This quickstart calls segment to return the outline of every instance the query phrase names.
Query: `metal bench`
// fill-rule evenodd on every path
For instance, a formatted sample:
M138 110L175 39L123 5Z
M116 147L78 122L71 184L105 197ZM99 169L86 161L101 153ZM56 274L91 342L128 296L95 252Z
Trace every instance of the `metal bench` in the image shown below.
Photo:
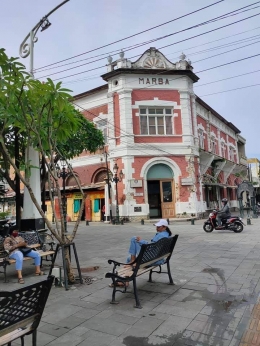
M51 242L47 244L50 245L50 249L46 250L45 246L46 244L42 242L37 232L20 232L19 235L20 236L28 243L28 247L30 247L37 250L39 254L41 257L41 267L42 265L42 260L47 261L52 261L53 256L55 252L53 248L54 242ZM6 271L7 266L15 263L16 261L13 259L9 259L9 255L7 251L6 252L3 245L4 239L5 238L0 237L0 267L3 267L3 271L0 271L0 273L4 273L4 282L7 282L7 278ZM24 256L23 261L32 260L34 260L30 257L25 257ZM50 255L50 259L48 258Z
M37 329L40 322L45 305L54 280L54 276L50 276L45 280L37 283L11 292L0 292L0 346L5 345L11 346L12 341L21 338L21 346L24 346L24 336L32 334L32 345L37 346Z
M114 265L112 271L105 274L105 278L111 278L113 283L113 287L112 298L111 304L117 304L115 297L116 292L119 291L125 293L127 289L129 282L133 282L134 293L136 305L134 306L137 308L142 308L139 300L136 283L136 278L144 273L149 272L149 278L148 282L152 282L152 272L160 273L164 273L168 274L169 278L169 283L173 285L173 280L171 275L170 266L169 262L176 243L179 235L172 236L174 237L160 239L158 242L147 244L142 245L140 252L135 261L130 265L127 263L121 263L117 261L109 259L108 263ZM166 264L167 266L167 271L163 272L161 267L162 265L154 264L160 260L164 260L163 265ZM123 290L118 288L117 282L121 283ZM121 266L122 264L124 267L118 270L117 267ZM159 267L159 271L153 270Z

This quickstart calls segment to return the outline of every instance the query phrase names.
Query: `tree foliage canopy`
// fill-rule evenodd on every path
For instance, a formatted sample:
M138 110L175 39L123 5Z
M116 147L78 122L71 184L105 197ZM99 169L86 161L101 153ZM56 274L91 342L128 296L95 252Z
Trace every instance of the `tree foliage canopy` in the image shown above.
M21 145L20 150L20 160L23 165L26 161L24 154L26 145L32 146L46 157L55 154L56 159L62 156L66 159L70 159L77 156L85 150L94 152L104 144L103 134L75 108L70 101L72 97L69 90L62 87L62 82L55 84L50 78L44 84L38 80L34 80L26 71L25 66L19 62L17 58L8 58L4 49L0 49L0 158L2 167L7 169L7 162L3 147L4 143L11 157L14 157L14 144L15 134L19 136ZM7 170L0 170L0 174L8 174Z

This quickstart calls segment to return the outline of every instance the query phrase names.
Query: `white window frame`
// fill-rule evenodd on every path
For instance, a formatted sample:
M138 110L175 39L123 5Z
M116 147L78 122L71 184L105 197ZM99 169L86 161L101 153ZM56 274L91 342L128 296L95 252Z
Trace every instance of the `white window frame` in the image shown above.
M205 149L204 133L205 132L201 129L198 129L199 146L201 149Z
M217 154L217 142L215 136L211 136L210 140L211 148L211 153L213 154Z
M236 154L235 150L231 145L229 148L229 157L230 161L235 161L235 154Z
M100 120L96 120L95 122L96 128L102 132L104 137L104 143L107 144L108 142L108 123L107 119L102 119Z
M221 143L221 155L223 158L227 158L227 148L226 143L222 142Z
M139 123L140 129L140 135L145 136L169 136L174 135L175 132L173 119L174 117L174 108L172 107L168 107L148 106L140 106L139 111L139 115L140 119ZM155 126L154 124L155 129L155 133L150 134L149 127L150 127L149 122L149 117L151 118L155 118ZM158 126L162 126L158 124L158 118L163 118L164 133L162 134L158 133ZM146 116L146 123L147 133L142 133L141 120L141 118L145 118ZM167 133L166 122L165 118L170 118L171 128L171 133ZM156 110L163 110L163 114L152 114L149 113L149 109L154 109L156 113ZM167 110L171 109L171 114L166 114L166 108ZM145 114L140 111L145 110L147 110Z

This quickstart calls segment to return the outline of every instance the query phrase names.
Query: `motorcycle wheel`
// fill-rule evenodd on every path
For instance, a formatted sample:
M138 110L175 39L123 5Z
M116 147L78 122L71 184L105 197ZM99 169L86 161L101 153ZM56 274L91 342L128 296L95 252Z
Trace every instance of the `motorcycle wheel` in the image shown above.
M204 224L203 228L205 232L209 233L213 231L213 226L210 224Z
M236 222L234 223L234 227L233 231L236 233L241 233L243 230L243 224L239 223L240 222Z

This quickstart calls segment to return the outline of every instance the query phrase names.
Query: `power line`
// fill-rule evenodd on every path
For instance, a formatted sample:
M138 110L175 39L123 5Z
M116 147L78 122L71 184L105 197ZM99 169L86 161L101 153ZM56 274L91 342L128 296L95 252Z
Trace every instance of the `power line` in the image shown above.
M205 50L194 52L195 53L190 53L189 56L194 55L205 53L210 51L220 49L225 47L228 46L236 45L243 42L244 41L250 41L258 39L260 36L259 34L257 35L250 36L240 40L230 42L226 44L209 48ZM207 42L203 44L184 49L180 51L169 53L165 53L167 56L175 54L182 51L186 51L190 49L199 47L222 40L235 36L240 35L249 31L255 30L260 28L260 27L256 27L256 28L238 33L233 35L227 36L220 39ZM97 75L92 75L88 77L85 77L80 79L68 81L63 83L64 84L74 83L93 79L100 78L100 74L95 74Z
M242 74L229 77L214 81L206 83L199 85L194 86L197 88L210 84L216 83L218 82L227 80L236 78L247 75L258 72L260 72L260 68L259 70L257 70L249 72Z
M234 91L247 88L252 87L259 86L260 84L260 83L256 84L255 84L241 87L227 90L217 92L208 94L202 95L202 97L209 96L217 94L224 93L232 91Z
M243 61L260 56L260 53L257 54L253 55L243 58L236 60L235 60L225 63L215 66L207 68L203 70L201 70L195 73L201 73L217 68L230 65L235 63ZM141 88L138 90L147 89L153 87L153 85L152 85ZM173 80L177 80L182 78L184 77L178 77L176 78L168 79L169 81ZM154 75L158 75L165 74L165 70L162 71ZM97 100L99 101L108 99L106 98L101 98ZM135 80L134 80L131 82L126 85L128 85L137 81ZM84 103L83 104L84 106Z
M72 59L89 53L112 45L134 37L152 30L170 23L186 17L203 10L213 6L224 1L225 0L219 0L219 1L201 8L197 10L190 12L184 15L178 17L171 20L158 25L147 29L137 33L118 40L113 42L96 48L85 52L66 59L61 60L57 62L50 64L44 66L37 69L41 69L50 66L52 66L61 62L67 61ZM245 8L251 6L252 6L257 3L259 3L259 1L249 5L242 8Z
M250 19L256 16L260 15L260 13L258 13L256 14L251 16L231 23L214 29L208 31L200 34L195 35L191 37L175 42L171 44L165 45L167 46L159 47L158 49L166 48L167 47L173 45L196 38L201 36L230 26L236 24L245 20ZM59 78L53 79L53 81L54 81L67 78L81 74L85 73L105 67L107 65L102 65L104 66L101 66L84 71L83 71ZM37 78L44 78L49 76L51 75L48 75L39 77ZM63 72L71 69L67 69L63 71L62 72ZM136 57L135 55L134 57L128 58L130 59ZM61 72L57 72L54 74L60 73L62 73Z
M238 60L220 65L206 69L199 72L203 72L208 70L211 69L216 68L240 61L251 58L257 56L259 56L260 54L259 54L252 56ZM117 129L121 131L119 132L124 134L122 135L129 136L133 136L133 134L131 134L123 130L119 127L113 124L110 124L108 121L107 123L113 128L109 127L112 129ZM84 109L83 107L79 105L74 102L74 106L75 105L83 110L89 112L87 113L91 114L95 116L95 118L100 118L98 119L105 120L103 119L102 119L98 116L89 110L88 109ZM167 155L172 155L172 154L155 146L152 146L148 144L148 146L152 148L160 151L164 153L167 153ZM144 143L137 143L143 146L147 149L147 145ZM147 89L151 86L146 86L148 87L140 88L143 89ZM121 138L120 141L120 142L124 143ZM179 79L183 77L180 77L176 79Z

